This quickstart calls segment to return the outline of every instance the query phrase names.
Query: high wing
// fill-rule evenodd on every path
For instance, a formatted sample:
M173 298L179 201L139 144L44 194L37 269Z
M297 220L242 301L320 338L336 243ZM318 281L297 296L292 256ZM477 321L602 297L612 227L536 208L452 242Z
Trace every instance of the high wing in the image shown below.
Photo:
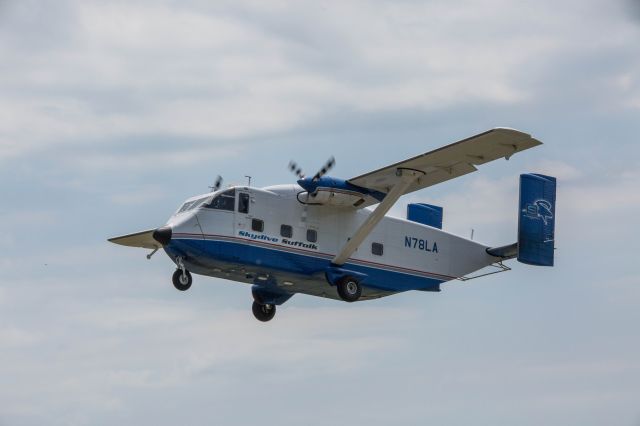
M347 179L348 183L367 189L388 193L401 180L397 173L397 169L408 169L425 173L409 185L402 195L412 192L470 173L477 170L476 166L501 158L509 159L513 154L543 144L528 134L513 129L503 128L496 128L426 153L351 179Z
M153 238L153 234L155 229L114 237L107 240L110 242L126 246L143 248L148 249L154 250L162 248L161 244Z
M477 166L501 158L509 159L515 153L541 144L541 142L533 138L528 134L511 129L497 128L435 150L348 180L347 183L374 191L382 192L386 194L382 201L360 226L353 235L349 237L341 249L332 260L332 264L338 266L343 265L400 197L405 194L437 184L475 171Z

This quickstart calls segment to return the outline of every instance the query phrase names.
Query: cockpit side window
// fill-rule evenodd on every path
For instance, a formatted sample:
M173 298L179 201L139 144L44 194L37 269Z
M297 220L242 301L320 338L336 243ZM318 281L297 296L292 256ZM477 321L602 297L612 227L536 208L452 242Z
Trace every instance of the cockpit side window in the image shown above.
M230 189L217 196L212 200L210 204L206 205L205 207L213 209L232 211L234 211L235 203L235 189Z

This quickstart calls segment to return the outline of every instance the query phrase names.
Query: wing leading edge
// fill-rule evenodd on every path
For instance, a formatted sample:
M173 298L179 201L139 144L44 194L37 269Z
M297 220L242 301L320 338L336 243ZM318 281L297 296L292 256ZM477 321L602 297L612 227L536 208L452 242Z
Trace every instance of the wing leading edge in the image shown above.
M425 173L409 185L403 194L413 192L476 171L476 166L501 158L509 159L515 153L543 144L528 134L513 129L501 128L496 128L426 153L347 180L348 183L365 188L387 193L402 179L397 174L398 169L408 169Z
M150 249L154 250L162 248L161 244L153 238L153 234L155 229L139 232L111 238L107 241L117 244L126 246L143 248Z

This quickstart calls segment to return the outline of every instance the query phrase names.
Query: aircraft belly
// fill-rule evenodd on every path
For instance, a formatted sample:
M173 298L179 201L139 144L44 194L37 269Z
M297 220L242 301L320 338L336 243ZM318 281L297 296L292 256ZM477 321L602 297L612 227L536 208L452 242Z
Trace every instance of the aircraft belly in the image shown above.
M330 265L330 255L325 258L314 255L303 255L275 249L267 249L250 244L237 242L233 237L221 237L215 241L206 239L184 239L172 240L171 244L165 248L170 257L182 256L187 268L194 273L251 284L266 286L275 286L284 291L292 293L301 293L337 299L336 289L328 283L325 277L325 271ZM363 299L382 297L397 292L418 289L438 290L440 283L446 280L441 277L428 277L405 271L401 272L372 266L365 262L353 260L343 266L367 277L362 282L364 288Z

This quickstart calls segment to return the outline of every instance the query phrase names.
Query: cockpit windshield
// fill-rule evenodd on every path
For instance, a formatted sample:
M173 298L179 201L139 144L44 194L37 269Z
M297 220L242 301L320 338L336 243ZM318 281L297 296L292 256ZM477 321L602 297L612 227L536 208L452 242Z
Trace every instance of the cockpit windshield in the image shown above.
M177 213L180 213L195 209L199 207L209 199L208 195L207 197L204 197L184 203Z
M215 197L210 204L209 204L204 207L221 210L234 211L235 205L235 189L230 189Z
M235 207L235 189L230 189L218 195L209 203L205 204L208 199L209 201L210 195L193 200L185 202L177 212L177 214L196 209L200 207L215 209L220 210L234 211Z

